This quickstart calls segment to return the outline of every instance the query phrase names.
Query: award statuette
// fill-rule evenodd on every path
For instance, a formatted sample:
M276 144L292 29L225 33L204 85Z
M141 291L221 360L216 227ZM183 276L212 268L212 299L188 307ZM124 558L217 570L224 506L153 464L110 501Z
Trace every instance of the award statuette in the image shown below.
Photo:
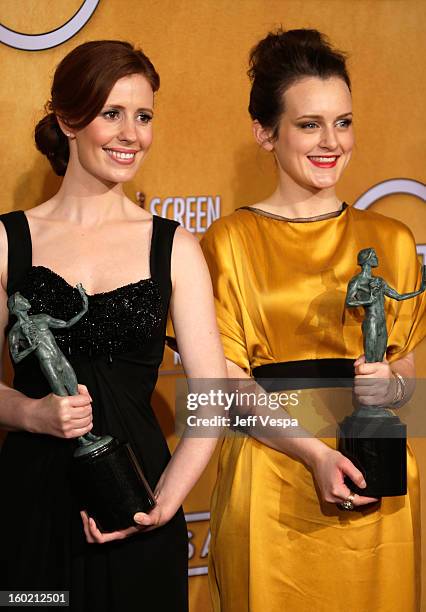
M78 446L73 455L73 471L83 507L95 520L102 531L113 531L126 528L134 525L133 517L136 512L149 512L156 504L155 499L130 446L108 435L100 437L89 433L77 438ZM9 312L17 317L17 321L10 330L8 338L12 359L17 363L33 352L38 360L41 370L47 379L52 390L57 396L78 395L77 379L73 368L60 350L50 329L68 329L79 321L88 311L88 298L82 285L78 283L77 288L82 298L83 304L82 310L67 322L44 314L29 315L30 303L18 292L12 295L8 301Z
M355 493L371 497L397 496L407 494L406 427L394 413L384 405L372 406L359 404L351 416L347 417L339 424L338 437L338 449L346 456L363 472L368 487L361 489L345 478L350 489ZM388 285L384 279L372 275L371 268L378 266L378 259L374 248L366 248L358 252L358 264L362 269L360 273L353 277L349 283L346 298L346 307L364 307L365 315L362 324L363 343L366 362L370 363L383 361L388 341L385 314L385 296L400 301L415 297L426 289L426 266L423 266L423 276L420 290L408 293L400 294Z

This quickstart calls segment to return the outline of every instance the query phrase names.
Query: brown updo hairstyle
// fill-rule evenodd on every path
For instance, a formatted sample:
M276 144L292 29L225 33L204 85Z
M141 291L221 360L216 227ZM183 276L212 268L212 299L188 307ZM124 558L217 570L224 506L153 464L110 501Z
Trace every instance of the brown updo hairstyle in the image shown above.
M252 83L248 110L253 120L258 120L262 127L271 129L273 139L278 136L280 118L285 110L284 103L284 92L298 80L308 77L318 77L322 79L333 77L340 77L351 91L350 79L346 68L345 55L341 52L332 48L325 36L317 30L309 29L298 29L285 31L280 29L275 32L271 32L250 51L248 74Z
M90 41L78 46L67 55L56 68L51 91L51 99L45 106L47 114L35 127L35 142L38 150L47 156L56 174L61 176L65 174L69 158L68 140L60 128L57 117L72 129L81 129L88 125L100 112L111 90L118 79L134 74L141 74L148 80L154 93L159 89L160 81L159 76L149 58L140 50L136 49L127 42L111 40Z

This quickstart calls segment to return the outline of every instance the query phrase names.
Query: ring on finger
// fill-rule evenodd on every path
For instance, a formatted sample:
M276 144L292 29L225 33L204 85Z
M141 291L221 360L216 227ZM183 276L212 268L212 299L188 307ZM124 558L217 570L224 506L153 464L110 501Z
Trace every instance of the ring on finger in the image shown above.
M351 490L350 493L347 497L343 502L337 504L339 508L346 511L350 511L354 510L355 506L354 506L353 502L355 495Z

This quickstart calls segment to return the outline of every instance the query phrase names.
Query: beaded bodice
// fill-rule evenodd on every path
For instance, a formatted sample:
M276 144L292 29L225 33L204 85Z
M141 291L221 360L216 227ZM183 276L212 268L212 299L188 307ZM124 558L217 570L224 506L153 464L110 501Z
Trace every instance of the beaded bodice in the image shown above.
M76 324L67 329L51 329L59 347L65 355L69 356L73 366L78 366L79 357L106 356L111 362L114 355L132 354L140 366L141 360L155 369L160 365L164 349L167 314L172 288L170 268L174 233L179 223L154 215L149 260L150 278L119 287L113 290L88 296L88 311ZM7 292L10 297L18 290L31 304L29 315L42 313L67 322L82 310L83 306L79 291L58 274L45 266L32 266L32 239L27 219L24 211L14 211L0 216L7 232L8 244L8 275ZM31 377L31 365L35 358L31 355L19 364L15 364L15 374L21 370L20 384L26 386ZM10 316L8 330L16 322L15 316Z
M164 307L158 283L152 279L143 279L138 282L129 284L107 292L88 296L89 304L88 311L77 324L66 330L51 329L59 347L65 355L81 356L114 355L138 350L149 340L162 332L165 316ZM41 266L30 267L20 286L20 292L31 304L30 315L42 313L67 321L82 310L82 301L78 290L70 285L60 276L48 268Z

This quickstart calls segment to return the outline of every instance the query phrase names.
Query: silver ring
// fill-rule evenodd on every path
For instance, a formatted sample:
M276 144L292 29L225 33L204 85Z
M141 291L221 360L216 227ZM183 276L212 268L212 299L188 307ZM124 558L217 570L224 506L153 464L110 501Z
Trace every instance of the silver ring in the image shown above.
M338 504L337 504L339 508L346 511L350 511L354 510L355 506L354 507L353 501L355 494L351 491L348 497L342 502Z

